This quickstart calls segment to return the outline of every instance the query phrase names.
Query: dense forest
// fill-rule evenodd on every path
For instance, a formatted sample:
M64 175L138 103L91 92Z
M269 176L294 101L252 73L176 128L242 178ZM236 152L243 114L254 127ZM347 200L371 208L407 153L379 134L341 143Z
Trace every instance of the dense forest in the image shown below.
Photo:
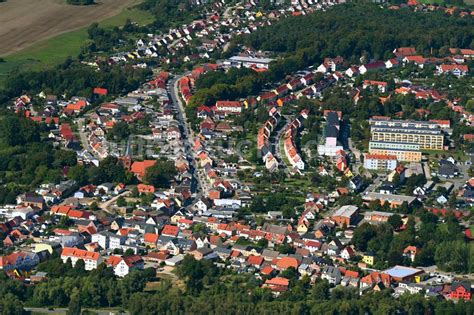
M436 54L446 53L448 48L453 47L468 48L474 46L474 19L459 19L451 16L447 16L440 12L426 13L415 13L408 10L389 10L372 5L362 4L345 4L325 12L321 11L301 17L290 17L268 27L264 27L249 35L240 38L238 42L257 49L285 53L304 52L305 61L311 61L317 58L332 57L339 55L355 63L359 62L359 58L364 56L368 59L386 59L392 57L391 53L395 47L414 46L420 54L428 55L432 52Z

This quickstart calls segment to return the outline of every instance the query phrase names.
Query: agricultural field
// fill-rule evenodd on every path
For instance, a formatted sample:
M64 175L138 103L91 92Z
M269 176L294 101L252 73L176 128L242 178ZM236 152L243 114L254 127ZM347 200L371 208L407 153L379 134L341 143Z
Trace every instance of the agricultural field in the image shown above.
M19 51L40 41L61 34L84 27L95 21L100 21L118 15L126 8L139 2L136 0L98 0L96 5L84 6L74 6L66 4L64 0L9 0L0 4L0 41L0 56Z
M0 82L2 82L10 71L17 69L38 69L60 63L70 56L76 56L79 52L81 47L87 40L87 27L94 22L100 22L101 26L107 27L122 26L128 18L142 25L147 24L153 21L152 15L132 7L142 0L99 0L96 5L88 6L76 6L68 5L62 0L10 0L0 4L0 53L4 61L0 63Z

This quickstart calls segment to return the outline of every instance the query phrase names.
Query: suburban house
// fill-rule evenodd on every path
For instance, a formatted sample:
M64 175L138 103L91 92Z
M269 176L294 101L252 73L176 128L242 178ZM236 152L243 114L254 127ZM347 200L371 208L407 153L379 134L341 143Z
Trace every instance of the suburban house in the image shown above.
M103 260L101 256L98 252L92 252L76 248L69 247L65 247L62 251L61 256L63 263L66 263L68 259L70 259L73 267L74 267L78 260L83 260L85 264L85 270L92 270L97 268L101 264Z
M130 171L140 180L145 176L146 170L156 164L156 160L145 160L143 161L137 161L132 163Z
M127 275L131 271L135 269L140 270L144 268L144 262L141 256L135 255L127 256L122 257L118 256L110 256L106 262L107 265L112 267L116 276L123 277Z
M265 281L265 284L262 286L268 288L271 290L276 294L287 291L289 287L289 280L285 278L280 277L276 277L272 279L270 279Z
M330 284L334 285L338 285L341 281L342 277L340 270L336 267L332 266L325 266L322 272L321 277L323 279L327 280Z
M242 112L242 103L238 101L217 101L215 107L215 113L218 115L225 116L239 114Z
M472 292L471 287L469 282L453 282L451 286L451 291L449 295L451 299L458 300L462 299L468 301L470 301L472 296Z

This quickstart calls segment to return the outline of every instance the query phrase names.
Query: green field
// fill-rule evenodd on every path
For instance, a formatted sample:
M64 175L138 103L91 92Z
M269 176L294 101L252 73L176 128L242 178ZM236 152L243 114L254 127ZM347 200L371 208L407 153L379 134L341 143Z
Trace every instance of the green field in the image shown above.
M11 71L20 70L39 70L45 67L56 65L63 62L68 56L75 57L79 54L81 47L88 41L87 26L78 30L68 32L40 42L19 52L3 57L4 62L0 62L0 83L8 79L7 76ZM105 20L99 23L100 26L110 28L117 26L123 26L128 19L141 25L149 24L153 21L153 17L150 13L139 10L135 8L126 9L118 15Z

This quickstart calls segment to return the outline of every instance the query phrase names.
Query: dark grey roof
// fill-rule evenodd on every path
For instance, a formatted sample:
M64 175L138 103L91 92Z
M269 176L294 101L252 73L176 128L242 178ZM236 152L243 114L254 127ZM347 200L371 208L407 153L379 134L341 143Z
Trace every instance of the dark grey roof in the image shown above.
M452 176L456 175L457 172L458 174L458 168L452 164L442 164L439 169L438 173L441 175L448 176Z
M462 281L464 282L453 282L451 286L451 290L455 290L459 287L464 287L466 291L470 292L471 291L471 287L469 282Z
M324 274L328 274L334 277L339 276L340 278L341 274L341 273L339 269L335 267L331 266L325 266L322 273Z
M338 113L334 111L332 111L328 113L326 117L327 123L329 125L335 125L339 124L339 120Z
M327 124L325 128L325 136L328 137L333 137L337 138L338 136L339 131L336 126Z

